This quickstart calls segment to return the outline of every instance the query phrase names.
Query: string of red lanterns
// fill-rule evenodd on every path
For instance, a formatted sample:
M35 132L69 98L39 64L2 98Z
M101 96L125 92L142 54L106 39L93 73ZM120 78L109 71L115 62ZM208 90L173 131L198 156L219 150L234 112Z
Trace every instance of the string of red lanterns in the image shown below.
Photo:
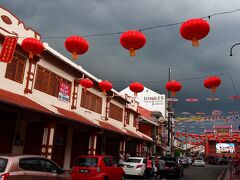
M219 85L220 87L221 81L221 79L219 77L215 76L210 76L212 77L208 77L208 78L204 80L204 85L207 89L211 89L214 94L216 91L216 89Z
M194 47L198 47L199 45L199 40L200 40L207 36L210 30L210 26L208 22L206 20L199 18L194 18L196 19L192 19L185 21L187 22L182 23L182 24L180 28L180 33L181 35L184 39L192 41L192 46Z
M44 51L44 47L42 42L40 40L33 38L27 38L23 40L21 45L24 51L27 51L25 52L29 53L29 59L33 59L33 56L36 55L40 54Z
M174 80L171 81L166 83L166 89L172 93L172 96L175 96L176 94L176 92L180 91L182 87L181 83Z

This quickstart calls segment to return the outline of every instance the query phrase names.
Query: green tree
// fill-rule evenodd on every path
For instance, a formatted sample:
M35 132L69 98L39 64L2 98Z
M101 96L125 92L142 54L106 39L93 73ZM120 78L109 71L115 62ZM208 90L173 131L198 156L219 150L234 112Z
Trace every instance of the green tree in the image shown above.
M181 153L181 150L177 149L175 149L174 153L174 157L179 157Z

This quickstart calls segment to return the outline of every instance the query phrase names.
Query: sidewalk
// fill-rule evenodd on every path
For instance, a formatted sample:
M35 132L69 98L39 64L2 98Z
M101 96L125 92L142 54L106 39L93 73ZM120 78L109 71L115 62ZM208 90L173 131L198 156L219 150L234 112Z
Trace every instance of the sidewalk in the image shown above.
M240 180L240 175L238 175L234 173L231 174L229 168L226 173L224 178L222 179L225 180Z

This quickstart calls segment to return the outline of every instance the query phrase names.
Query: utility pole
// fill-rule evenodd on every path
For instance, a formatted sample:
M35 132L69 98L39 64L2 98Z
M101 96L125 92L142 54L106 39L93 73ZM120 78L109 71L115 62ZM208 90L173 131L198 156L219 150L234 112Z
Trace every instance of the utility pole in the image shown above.
M168 139L167 144L169 148L170 146L170 134L171 124L170 119L171 121L170 114L169 112L171 111L171 105L169 100L171 95L170 96L170 91L168 91L168 109L167 107L168 113ZM171 68L169 68L168 81L169 83L171 79L170 75L172 74L170 74L171 70ZM173 154L171 152L171 148L170 150L170 154Z

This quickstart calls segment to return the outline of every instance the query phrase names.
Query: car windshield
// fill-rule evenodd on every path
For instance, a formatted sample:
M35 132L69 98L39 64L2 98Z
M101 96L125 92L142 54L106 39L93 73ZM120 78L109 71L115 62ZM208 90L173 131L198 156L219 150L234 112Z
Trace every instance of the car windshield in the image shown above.
M83 157L81 157L77 159L75 163L75 166L79 166L92 167L96 167L98 163L98 158Z
M130 158L132 159L127 159L126 162L136 163L140 163L141 161L141 159L134 159Z
M6 168L8 160L4 158L0 158L0 173L4 172Z
M174 161L167 161L169 160L165 161L165 165L168 167L171 167L175 165L177 163Z

